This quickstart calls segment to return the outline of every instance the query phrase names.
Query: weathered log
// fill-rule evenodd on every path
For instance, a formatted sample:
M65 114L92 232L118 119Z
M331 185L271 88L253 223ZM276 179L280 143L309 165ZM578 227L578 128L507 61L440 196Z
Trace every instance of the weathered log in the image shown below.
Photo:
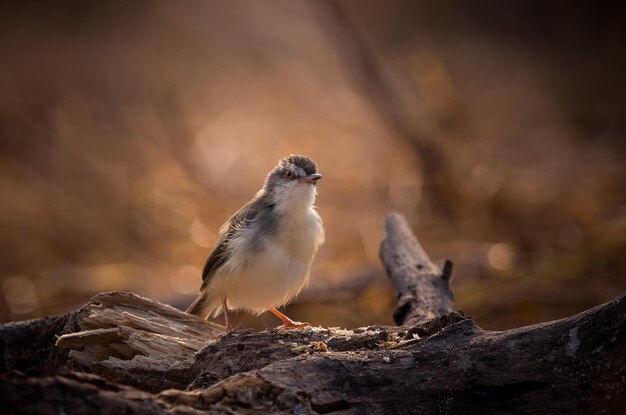
M400 320L404 325L396 327L375 326L350 330L320 328L234 332L219 338L220 326L207 323L165 305L127 293L101 293L79 311L59 317L2 326L3 373L0 377L0 413L95 413L286 413L307 414L330 413L445 413L621 413L626 407L626 296L569 318L502 332L482 331L472 319L452 310L452 298L447 283L411 235L405 221L395 213L387 219L387 238L380 251L399 295L399 305L410 303ZM34 356L21 349L27 346L26 336L35 333L31 338ZM59 335L58 346L75 348L68 354L64 348L54 346L53 332ZM436 293L449 296L438 304Z
M218 336L224 332L223 326L202 320L169 306L128 293L118 292L98 294L84 307L76 318L78 327L83 331L61 335L56 342L57 347L78 349L70 352L69 357L75 365L88 372L101 375L109 379L150 391L158 391L167 387L174 388L184 388L195 378L194 373L188 369L195 352L216 341Z
M85 373L72 372L62 374L38 376L16 373L1 376L0 413L5 414L107 414L114 415L119 414L132 415L155 414L228 414L233 412L215 410L210 412L200 411L188 406L173 406L149 393L108 381L98 376Z

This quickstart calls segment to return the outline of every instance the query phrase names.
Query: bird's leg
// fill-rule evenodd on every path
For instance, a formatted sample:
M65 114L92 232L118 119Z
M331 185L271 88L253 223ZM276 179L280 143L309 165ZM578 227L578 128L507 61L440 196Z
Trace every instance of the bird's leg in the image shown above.
M223 298L222 301L223 313L224 317L225 325L227 332L230 332L234 330L231 324L230 323L228 315L228 311L227 303L225 298Z
M310 326L310 324L305 322L297 322L292 320L288 317L280 312L276 308L272 307L268 310L279 318L284 323L276 328L302 328Z

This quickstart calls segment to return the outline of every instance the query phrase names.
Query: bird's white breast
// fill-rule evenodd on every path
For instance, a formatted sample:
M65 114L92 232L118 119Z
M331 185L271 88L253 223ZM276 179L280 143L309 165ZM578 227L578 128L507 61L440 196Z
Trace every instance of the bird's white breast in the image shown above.
M243 309L257 313L261 313L271 307L277 307L290 301L308 282L310 265L317 250L324 240L324 232L321 219L317 212L309 205L287 210L283 213L276 233L267 239L260 250L238 257L247 259L239 264L233 264L232 271L215 279L215 287L227 300L230 308Z

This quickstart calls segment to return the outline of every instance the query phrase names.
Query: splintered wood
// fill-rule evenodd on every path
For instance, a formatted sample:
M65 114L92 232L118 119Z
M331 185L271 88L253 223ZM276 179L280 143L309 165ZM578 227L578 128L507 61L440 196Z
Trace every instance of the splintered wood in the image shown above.
M71 359L80 366L89 368L94 364L103 368L125 371L136 367L164 370L174 365L186 362L199 350L205 346L216 341L217 336L225 330L222 326L202 320L167 305L129 293L119 292L97 294L82 311L77 323L81 331L60 336L55 343L58 347L76 349L70 352Z

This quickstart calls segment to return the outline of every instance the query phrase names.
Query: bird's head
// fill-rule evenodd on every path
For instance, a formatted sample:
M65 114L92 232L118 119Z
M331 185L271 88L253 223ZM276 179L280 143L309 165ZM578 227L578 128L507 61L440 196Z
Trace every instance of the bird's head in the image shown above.
M287 209L294 208L298 206L309 207L314 203L316 194L316 183L322 176L318 172L316 163L308 157L299 155L291 155L280 160L277 165L267 176L265 181L264 190L273 202L281 209Z

